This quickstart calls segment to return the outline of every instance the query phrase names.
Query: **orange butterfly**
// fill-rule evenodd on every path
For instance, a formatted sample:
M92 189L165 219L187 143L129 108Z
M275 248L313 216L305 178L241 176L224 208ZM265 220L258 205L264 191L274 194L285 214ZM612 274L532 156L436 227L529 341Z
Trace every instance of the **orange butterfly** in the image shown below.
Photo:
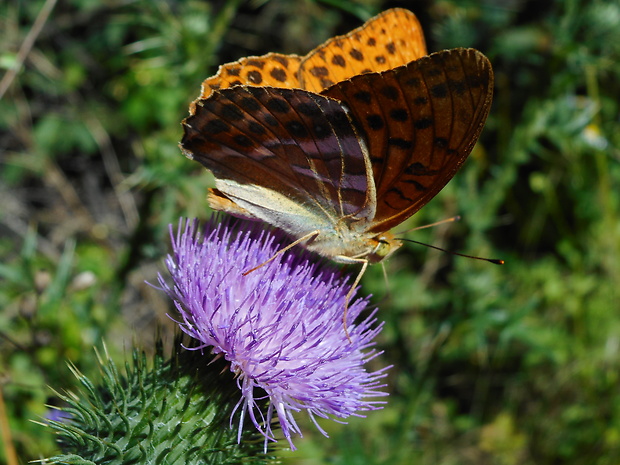
M427 55L421 28L414 14L404 9L393 9L380 14L349 34L331 39L304 57L271 53L261 57L250 57L221 66L216 75L203 82L201 97L190 105L190 116L183 121L185 134L180 145L185 155L200 162L216 176L216 188L209 191L209 206L238 216L265 221L287 232L306 248L341 263L363 263L354 288L369 263L380 262L402 244L388 231L415 213L443 188L464 162L478 139L491 105L493 81L492 67L484 54L472 49L454 49Z

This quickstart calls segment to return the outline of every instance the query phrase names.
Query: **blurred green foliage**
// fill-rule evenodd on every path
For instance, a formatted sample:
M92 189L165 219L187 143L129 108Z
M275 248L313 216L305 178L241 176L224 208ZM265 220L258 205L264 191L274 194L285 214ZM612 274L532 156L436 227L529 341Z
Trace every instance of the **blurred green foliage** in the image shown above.
M410 234L415 239L454 250L507 260L503 268L409 245L388 261L389 297L380 267L373 267L364 278L365 291L375 294L386 326L381 338L382 364L393 364L388 380L391 395L386 409L345 425L323 422L331 437L327 440L308 426L299 451L285 454L297 463L484 464L615 464L620 462L620 118L620 4L602 0L557 0L548 2L455 0L395 2L339 0L187 1L140 0L70 1L37 0L0 3L0 67L5 80L13 68L18 71L0 102L0 349L1 391L6 411L0 420L3 433L0 460L9 463L8 432L22 463L55 453L52 434L28 420L44 417L52 391L75 387L66 364L69 360L88 376L97 370L92 347L105 339L112 355L122 360L131 342L148 349L157 331L170 333L167 301L143 281L154 282L167 248L167 225L183 215L207 217L205 193L211 177L197 164L184 159L177 147L188 103L198 95L200 83L225 62L273 51L303 54L333 35L349 31L379 11L399 5L410 9L422 19L430 51L467 45L482 50L493 63L496 79L494 106L477 148L452 182L405 226L412 228L460 213L463 221ZM30 49L23 49L44 6L54 6Z

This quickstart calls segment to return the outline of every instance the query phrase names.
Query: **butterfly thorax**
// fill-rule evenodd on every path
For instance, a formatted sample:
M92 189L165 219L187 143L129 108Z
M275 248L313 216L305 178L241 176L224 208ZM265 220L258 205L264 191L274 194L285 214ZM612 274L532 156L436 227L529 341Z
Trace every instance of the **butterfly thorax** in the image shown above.
M304 245L305 248L320 254L337 262L344 263L349 263L353 261L366 260L370 263L376 263L385 259L401 246L402 242L397 239L390 233L382 233L378 235L372 235L361 233L354 233L346 229L341 231L321 231L315 240L310 241Z

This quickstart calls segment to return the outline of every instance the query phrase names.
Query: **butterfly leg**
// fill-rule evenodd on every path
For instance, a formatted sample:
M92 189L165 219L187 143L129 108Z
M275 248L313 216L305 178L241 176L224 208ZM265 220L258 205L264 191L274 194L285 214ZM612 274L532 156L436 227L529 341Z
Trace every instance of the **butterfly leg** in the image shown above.
M357 286L360 282L362 277L367 269L369 262L366 258L355 258L344 256L337 256L333 259L339 263L350 264L363 264L350 289L345 298L345 305L343 315L343 324L346 337L351 342L350 336L348 331L347 322L348 306Z
M381 267L385 285L386 289L386 294L384 299L382 300L389 300L391 296L389 279L388 277L387 270L385 264L385 262L380 262Z
M252 272L264 266L273 260L278 256L295 246L302 242L315 240L314 239L318 236L320 232L319 230L315 230L294 241L294 242L279 250L271 257L267 260L259 265L253 268L242 273L243 276L246 276Z

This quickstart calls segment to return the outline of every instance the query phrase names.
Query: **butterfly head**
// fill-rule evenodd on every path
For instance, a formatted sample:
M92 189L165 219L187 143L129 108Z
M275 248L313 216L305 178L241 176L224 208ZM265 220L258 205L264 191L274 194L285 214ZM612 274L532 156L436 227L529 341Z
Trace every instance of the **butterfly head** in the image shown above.
M402 245L402 242L396 238L390 233L383 233L377 236L376 236L371 239L373 247L369 254L366 257L370 263L375 263L380 262L388 257L397 249Z

